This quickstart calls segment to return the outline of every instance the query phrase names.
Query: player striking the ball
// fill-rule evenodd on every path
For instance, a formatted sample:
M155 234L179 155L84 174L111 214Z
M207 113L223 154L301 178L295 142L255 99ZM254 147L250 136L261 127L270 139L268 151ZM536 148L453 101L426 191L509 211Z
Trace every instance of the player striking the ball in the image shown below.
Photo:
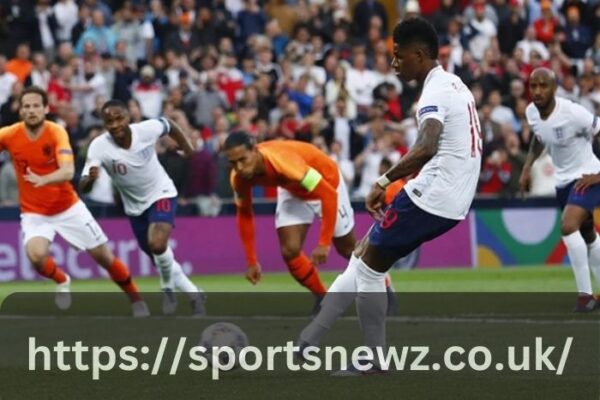
M366 208L376 220L368 234L357 247L346 270L335 280L323 302L320 312L300 334L299 342L301 358L308 346L317 345L323 335L356 298L358 314L365 344L371 347L384 347L385 337L385 273L400 258L407 255L424 242L434 239L453 228L467 215L475 193L480 171L482 142L474 97L466 85L455 75L444 71L438 63L438 36L432 25L420 17L405 20L396 26L393 33L394 53L392 65L398 76L407 81L415 79L423 88L417 107L418 137L414 146L400 161L377 180L366 200ZM419 171L415 179L409 180L385 211L382 210L386 189L392 182L405 178ZM337 373L341 375L359 375L363 372L351 368ZM381 370L372 359L374 367L367 372L377 372Z

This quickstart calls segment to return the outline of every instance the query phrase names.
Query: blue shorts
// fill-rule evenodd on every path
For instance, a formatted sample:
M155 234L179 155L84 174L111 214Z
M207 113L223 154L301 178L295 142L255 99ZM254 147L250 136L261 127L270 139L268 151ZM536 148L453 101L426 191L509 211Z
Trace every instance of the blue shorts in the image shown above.
M403 189L395 197L386 210L383 220L374 224L369 234L369 243L388 255L400 258L406 256L422 244L439 236L456 226L460 221L441 217L428 213L414 204Z
M575 191L574 186L577 181L573 181L562 188L556 188L557 199L561 210L565 208L567 204L572 204L583 208L591 212L593 212L596 207L600 206L600 184L598 184L588 187L583 193Z
M148 230L151 223L162 222L167 223L174 226L177 204L177 200L174 196L173 198L166 198L158 200L154 203L139 216L129 216L129 221L138 243L141 249L152 259L152 255L148 243Z

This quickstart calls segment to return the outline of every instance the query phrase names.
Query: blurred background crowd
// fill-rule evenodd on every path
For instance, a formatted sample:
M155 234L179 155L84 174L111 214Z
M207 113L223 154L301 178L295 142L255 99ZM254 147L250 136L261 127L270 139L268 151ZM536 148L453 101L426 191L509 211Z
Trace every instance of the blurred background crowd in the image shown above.
M89 142L103 131L99 108L108 98L120 99L127 104L134 122L165 115L179 123L197 146L197 153L186 161L178 155L174 142L167 138L158 145L159 158L179 190L181 204L194 204L201 215L217 215L222 200L231 199L228 164L220 149L229 133L244 130L259 140L292 139L312 142L337 161L354 199L364 198L377 177L410 150L416 138L415 106L420 90L413 83L400 81L391 70L392 28L399 19L419 15L429 19L438 30L441 45L439 59L444 68L460 76L475 94L485 147L478 195L514 197L531 134L525 122L525 109L529 101L528 76L532 69L544 65L555 71L560 83L558 94L583 105L592 112L600 113L600 0L381 0L0 0L0 126L18 122L18 96L26 85L39 85L49 92L51 118L66 127L77 158L77 171L81 171ZM554 196L553 166L546 154L533 165L531 195ZM17 205L15 172L5 153L0 156L0 205ZM111 180L105 175L86 199L90 203L115 204ZM276 190L256 188L255 197L275 198Z

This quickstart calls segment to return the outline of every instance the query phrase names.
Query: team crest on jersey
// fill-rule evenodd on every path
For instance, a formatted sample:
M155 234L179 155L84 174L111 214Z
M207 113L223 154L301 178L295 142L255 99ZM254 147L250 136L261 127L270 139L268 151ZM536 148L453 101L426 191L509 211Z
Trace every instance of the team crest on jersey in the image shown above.
M564 131L562 127L557 127L559 128L554 128L554 130L555 136L557 140L563 140L564 138Z
M45 144L42 148L42 152L44 156L48 158L52 156L52 146L49 144Z

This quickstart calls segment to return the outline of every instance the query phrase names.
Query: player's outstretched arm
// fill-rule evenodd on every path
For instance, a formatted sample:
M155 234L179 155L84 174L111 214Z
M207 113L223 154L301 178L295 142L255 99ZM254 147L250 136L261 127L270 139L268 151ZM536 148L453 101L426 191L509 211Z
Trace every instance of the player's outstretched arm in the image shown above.
M95 166L90 167L88 175L82 177L79 183L79 192L86 194L92 190L93 186L99 175L99 167Z
M536 135L533 135L531 141L528 153L519 180L520 194L524 199L526 191L530 184L531 179L530 174L531 167L536 159L541 155L544 149L544 145L538 140Z
M420 125L418 136L414 146L400 161L377 180L366 199L366 207L370 214L376 219L380 218L380 212L384 203L385 195L385 188L391 183L400 179L405 178L417 172L430 160L435 156L438 150L440 136L443 130L443 125L439 120L432 118L428 118Z
M192 145L185 134L180 126L174 121L170 119L167 119L170 127L168 134L173 140L175 140L179 147L183 152L185 157L189 157L194 154L194 149Z
M35 187L39 187L69 181L73 179L74 173L74 165L73 161L63 160L58 162L59 168L51 173L44 175L39 175L33 172L31 168L27 168L24 178L26 181L31 183Z

